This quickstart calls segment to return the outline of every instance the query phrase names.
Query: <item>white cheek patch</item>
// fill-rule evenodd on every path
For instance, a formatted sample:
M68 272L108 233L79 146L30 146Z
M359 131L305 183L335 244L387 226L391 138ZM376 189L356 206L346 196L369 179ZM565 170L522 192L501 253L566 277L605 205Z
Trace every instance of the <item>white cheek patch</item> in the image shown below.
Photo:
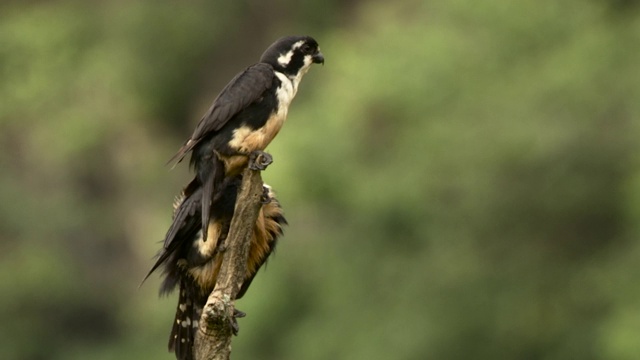
M285 54L280 55L277 60L279 64L283 66L284 67L290 62L293 55L293 49Z
M303 68L305 71L306 72L310 67L313 63L313 59L312 55L306 55L304 58L304 63Z
M303 39L293 44L291 50L284 54L282 54L277 58L278 63L284 67L289 64L293 55L294 51L301 47L304 43Z

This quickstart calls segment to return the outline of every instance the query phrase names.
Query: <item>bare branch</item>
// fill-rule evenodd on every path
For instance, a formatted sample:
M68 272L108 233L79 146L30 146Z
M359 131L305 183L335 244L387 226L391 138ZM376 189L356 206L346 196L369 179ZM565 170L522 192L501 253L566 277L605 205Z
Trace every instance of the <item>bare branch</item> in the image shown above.
M263 183L261 178L260 171L252 170L250 166L244 170L242 183L238 195L234 215L230 226L229 235L225 241L225 249L223 261L214 291L210 295L203 311L199 324L199 328L195 336L194 350L195 360L229 360L231 351L232 325L234 310L234 300L244 280L251 237L261 206L261 197L263 193ZM257 161L261 160L259 155Z

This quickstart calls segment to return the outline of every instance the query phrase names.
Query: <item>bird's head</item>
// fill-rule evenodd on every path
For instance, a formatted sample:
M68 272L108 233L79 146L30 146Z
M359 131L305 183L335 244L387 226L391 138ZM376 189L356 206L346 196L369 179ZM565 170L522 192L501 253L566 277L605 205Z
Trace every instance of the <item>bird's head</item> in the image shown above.
M279 39L270 46L263 54L259 61L272 65L274 69L283 73L289 76L294 76L305 73L313 63L317 63L324 64L324 58L320 50L317 42L311 36L288 36Z

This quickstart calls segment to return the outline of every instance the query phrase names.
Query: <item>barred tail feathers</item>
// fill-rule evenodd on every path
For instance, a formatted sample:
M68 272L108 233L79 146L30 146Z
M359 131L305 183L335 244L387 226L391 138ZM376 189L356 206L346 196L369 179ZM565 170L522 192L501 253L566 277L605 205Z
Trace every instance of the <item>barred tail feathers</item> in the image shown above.
M178 360L194 360L193 346L195 335L198 330L199 319L204 305L200 296L194 286L190 286L184 279L180 283L180 288L178 305L176 310L176 314L171 333L168 347L170 352L174 352Z

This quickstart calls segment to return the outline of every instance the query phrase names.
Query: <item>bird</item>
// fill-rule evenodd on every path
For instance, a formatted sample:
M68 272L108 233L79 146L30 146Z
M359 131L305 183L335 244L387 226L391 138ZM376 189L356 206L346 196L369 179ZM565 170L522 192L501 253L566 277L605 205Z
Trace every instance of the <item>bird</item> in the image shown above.
M166 295L179 288L178 303L168 346L170 352L174 352L178 360L192 360L194 336L198 330L199 320L208 297L214 289L222 262L224 245L233 215L238 192L242 179L242 173L233 177L227 178L221 183L211 207L210 239L205 242L202 236L201 219L201 194L203 190L198 181L194 179L188 184L174 203L173 221L165 237L164 244L155 263L145 279L161 266L163 279L160 290L161 295ZM236 299L242 298L259 270L273 252L287 222L282 208L269 184L263 184L263 204L257 218L250 241L246 272ZM233 333L237 335L238 327L235 318L244 316L243 312L235 310L231 324Z
M227 177L232 177L242 171L247 165L250 157L260 153L267 159L267 164L271 162L271 156L262 152L276 136L286 120L289 107L298 90L301 79L308 71L312 64L324 64L324 57L316 40L309 36L286 36L277 40L264 51L258 63L251 65L239 73L223 88L199 122L191 135L169 162L179 163L191 151L190 165L195 171L197 181L201 187L201 222L204 242L209 241L208 229L210 225L210 204L216 187ZM264 170L259 164L252 170Z

